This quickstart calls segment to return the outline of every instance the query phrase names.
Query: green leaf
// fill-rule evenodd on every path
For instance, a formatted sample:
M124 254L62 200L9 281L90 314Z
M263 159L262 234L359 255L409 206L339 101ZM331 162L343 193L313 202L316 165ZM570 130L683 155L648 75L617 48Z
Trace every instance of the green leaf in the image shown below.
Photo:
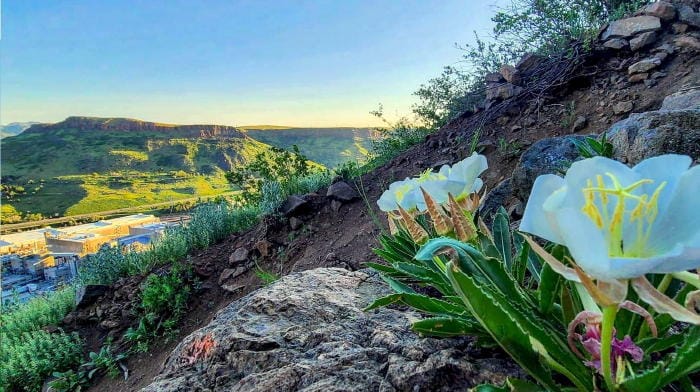
M495 214L492 228L493 242L501 257L505 264L506 268L513 272L512 240L508 216L504 208L500 207L499 211Z
M455 289L474 316L500 346L534 378L547 389L556 390L561 389L552 378L549 368L544 366L540 356L531 346L531 338L536 339L547 351L549 356L555 360L574 377L571 381L581 389L592 390L591 373L585 366L580 359L575 356L568 347L562 332L566 328L562 325L555 327L545 320L537 316L537 311L522 297L505 296L491 285L479 285L473 278L459 270L451 261L447 269L447 274Z
M539 303L539 311L544 314L549 314L552 310L555 300L559 296L560 286L563 278L557 273L547 264L545 264L541 271L541 280L537 291Z
M362 310L365 311L369 311L378 308L387 306L396 302L400 300L402 294L391 294L386 296L378 298L369 305Z
M443 295L452 295L454 292L446 277L443 273L437 273L429 269L414 264L404 263L397 263L393 266L398 270L404 273L431 285L438 289Z
M621 390L630 392L659 390L669 384L700 370L700 326L693 326L683 334L684 338L683 344L678 347L675 352L671 354L662 361L658 362L655 367L643 373L636 374L626 379L621 385Z
M644 352L646 356L652 353L664 351L682 344L684 338L684 334L675 334L667 336L656 338L652 337L641 340L637 344Z
M384 275L380 275L382 279L383 280L388 283L391 288L395 291L399 293L415 293L415 290L414 290L409 286L396 280Z
M363 263L367 268L371 268L381 273L383 273L391 275L402 275L402 273L398 271L394 268L388 265L370 262Z
M411 328L415 332L425 335L440 337L449 337L469 335L485 335L485 331L483 329L478 323L464 319L451 317L433 317L413 323Z

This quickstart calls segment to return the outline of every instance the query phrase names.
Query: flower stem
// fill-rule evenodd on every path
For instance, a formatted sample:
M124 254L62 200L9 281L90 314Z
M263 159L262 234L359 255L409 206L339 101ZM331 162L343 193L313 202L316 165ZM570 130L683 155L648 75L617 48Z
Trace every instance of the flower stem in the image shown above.
M612 370L611 355L613 336L613 331L614 323L617 311L617 305L611 305L603 308L602 330L601 337L601 365L605 382L609 391L615 391L615 384L613 380Z
M660 293L664 293L669 286L672 281L673 277L671 274L665 274L657 289Z

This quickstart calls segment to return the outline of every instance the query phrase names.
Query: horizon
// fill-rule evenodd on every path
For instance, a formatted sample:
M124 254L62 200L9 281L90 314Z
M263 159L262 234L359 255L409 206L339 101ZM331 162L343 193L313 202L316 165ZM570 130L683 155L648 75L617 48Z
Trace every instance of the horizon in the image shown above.
M384 125L369 113L381 103L389 120L410 114L416 88L441 72L444 66L458 63L462 54L454 45L473 42L473 31L487 35L492 25L490 18L496 0L477 4L456 0L445 1L439 8L420 1L400 2L386 1L316 2L276 2L272 5L240 0L208 2L206 8L192 1L156 1L145 3L136 0L114 3L83 0L68 4L57 1L25 2L2 1L1 65L3 74L0 84L0 123L27 122L56 123L70 116L135 118L144 121L177 124L211 124L241 127L268 124L299 128L349 127L368 128Z

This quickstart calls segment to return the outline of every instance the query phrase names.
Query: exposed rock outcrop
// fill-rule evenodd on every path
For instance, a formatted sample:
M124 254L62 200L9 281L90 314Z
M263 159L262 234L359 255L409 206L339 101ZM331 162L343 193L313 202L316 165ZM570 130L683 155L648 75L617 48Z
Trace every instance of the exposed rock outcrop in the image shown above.
M230 391L415 391L420 390L443 391L462 390L486 381L502 382L506 376L521 376L519 368L497 353L475 359L479 350L470 338L450 339L424 339L410 331L410 320L420 317L415 312L384 309L368 312L361 310L374 299L390 292L379 279L360 271L354 272L332 268L321 268L290 275L229 305L217 314L210 324L189 336L172 352L162 373L145 391L225 390ZM191 356L193 342L214 341L209 351L197 357Z

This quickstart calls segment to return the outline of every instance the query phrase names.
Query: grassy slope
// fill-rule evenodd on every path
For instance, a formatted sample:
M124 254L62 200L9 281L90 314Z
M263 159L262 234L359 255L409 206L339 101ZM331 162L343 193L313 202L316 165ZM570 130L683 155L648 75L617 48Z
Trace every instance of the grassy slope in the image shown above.
M344 161L353 160L360 160L364 158L371 146L371 140L374 131L369 128L287 128L276 126L259 126L255 128L251 126L242 127L250 137L270 145L282 148L290 148L295 143L309 159L323 164L328 167L335 167Z

